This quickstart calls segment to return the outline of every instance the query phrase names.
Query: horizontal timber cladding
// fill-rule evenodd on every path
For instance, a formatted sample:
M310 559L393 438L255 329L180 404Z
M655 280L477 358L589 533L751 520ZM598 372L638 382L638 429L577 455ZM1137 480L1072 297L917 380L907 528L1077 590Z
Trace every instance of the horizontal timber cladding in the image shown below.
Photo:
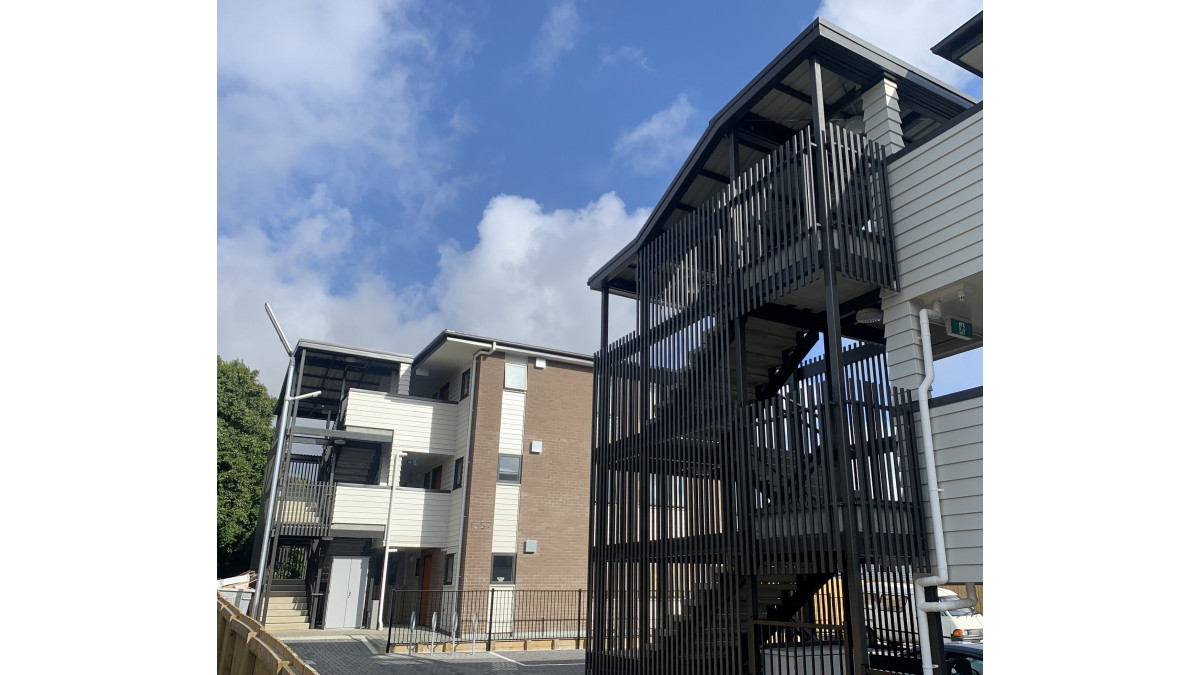
M831 127L825 146L825 190L829 202L818 208L812 187L814 145L807 129L733 181L728 189L640 248L637 263L638 329L601 350L595 358L587 667L589 673L741 673L784 638L797 618L820 632L849 614L842 584L905 580L928 563L908 393L888 387L882 347L853 345L842 353L845 408L835 412L828 401L824 360L807 361L773 395L751 402L744 373L738 373L746 318L751 312L808 283L821 283L820 253L824 232L817 213L828 212L835 267L841 275L884 287L894 287L895 273L882 151L859 137ZM832 414L842 415L850 446L827 436ZM867 655L898 655L898 648L872 645ZM861 559L849 563L846 542L853 539ZM900 629L915 634L915 614ZM827 638L845 641L837 625ZM867 606L866 616L881 620L877 609Z
M347 394L345 421L347 427L393 430L393 451L428 452L451 454L455 452L458 430L459 413L457 404L443 401L362 390L350 389Z
M495 505L492 527L493 532L492 547L492 553L515 553L517 549L517 539L520 495L520 485L514 484L498 484L496 488Z
M935 442L935 457L941 501L942 521L945 534L949 569L949 582L954 583L983 582L983 398L980 396L930 408L930 413ZM921 455L921 495L927 500L923 455ZM921 431L918 426L918 443Z
M960 122L955 127L893 162L888 171L889 188L894 217L895 241L899 274L903 290L896 302L910 299L940 288L982 271L983 245L983 112L981 108L977 113Z
M505 390L502 393L502 401L498 453L522 455L523 447L526 392Z
M441 548L447 546L446 521L450 514L451 494L447 492L398 487L393 490L385 486L358 486L339 484L336 488L332 517L333 526L385 526L390 502L392 517L389 545L402 547Z

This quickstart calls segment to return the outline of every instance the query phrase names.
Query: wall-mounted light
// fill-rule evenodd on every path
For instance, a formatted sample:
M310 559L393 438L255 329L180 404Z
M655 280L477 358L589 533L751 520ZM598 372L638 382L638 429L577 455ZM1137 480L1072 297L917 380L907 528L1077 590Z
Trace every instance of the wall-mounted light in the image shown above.
M866 308L857 311L855 315L855 322L859 324L871 324L883 322L884 315L882 309L872 308Z

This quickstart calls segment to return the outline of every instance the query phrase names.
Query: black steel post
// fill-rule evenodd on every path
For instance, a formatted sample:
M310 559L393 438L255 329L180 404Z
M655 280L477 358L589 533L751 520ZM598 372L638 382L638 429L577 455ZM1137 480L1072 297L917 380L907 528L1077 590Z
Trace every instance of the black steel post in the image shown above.
M496 589L492 588L490 591L488 617L488 633L486 647L486 651L491 651L492 647L492 639L493 623L495 603L495 593Z
M581 638L582 616L582 588L577 591L577 619L576 624L577 628L576 635L577 645L580 638Z
M602 351L607 348L609 341L609 287L606 283L602 288L601 293L601 321L600 350Z
M945 661L944 646L940 612L931 612L926 615L928 630L931 661L941 674L949 672ZM924 588L924 600L928 602L937 602L939 599L936 585ZM921 618L918 609L918 621Z
M826 135L821 70L819 59L814 56L810 60L810 80L813 92L813 123L816 149L813 155L815 192L822 240L821 261L825 292L826 324L824 351L826 370L827 403L829 407L830 439L834 444L832 456L836 459L838 486L842 503L841 536L843 543L842 575L843 585L843 610L847 625L848 648L847 655L847 671L854 675L865 673L866 655L865 618L863 613L861 571L857 539L858 523L849 456L849 441L846 428L841 345L840 307L837 283L838 271L835 265L829 197L825 190L826 160Z

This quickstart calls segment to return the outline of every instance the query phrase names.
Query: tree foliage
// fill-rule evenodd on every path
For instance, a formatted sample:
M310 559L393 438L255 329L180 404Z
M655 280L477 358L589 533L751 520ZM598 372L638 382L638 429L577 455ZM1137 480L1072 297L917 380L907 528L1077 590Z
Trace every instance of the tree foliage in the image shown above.
M258 371L250 369L241 360L225 361L218 354L217 389L217 532L218 576L237 574L253 567L251 552L258 515L265 465L274 437L271 423L276 400L258 380Z

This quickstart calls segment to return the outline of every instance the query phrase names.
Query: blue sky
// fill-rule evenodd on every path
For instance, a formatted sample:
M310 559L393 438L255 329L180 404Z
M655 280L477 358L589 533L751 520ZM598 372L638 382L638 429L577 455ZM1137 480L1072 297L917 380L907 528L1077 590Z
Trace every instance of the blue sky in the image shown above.
M769 1L731 5L719 2L643 3L572 0L455 3L381 0L353 3L314 1L218 3L218 352L225 358L243 358L272 390L278 387L286 361L261 306L269 300L292 342L302 337L414 354L444 328L591 353L598 343L599 295L586 289L586 278L636 233L712 116L818 14L979 99L983 82L932 55L928 48L981 9L981 2L837 0L825 4ZM941 366L936 391L950 391L982 382L981 349ZM630 331L632 303L614 303L614 336Z

